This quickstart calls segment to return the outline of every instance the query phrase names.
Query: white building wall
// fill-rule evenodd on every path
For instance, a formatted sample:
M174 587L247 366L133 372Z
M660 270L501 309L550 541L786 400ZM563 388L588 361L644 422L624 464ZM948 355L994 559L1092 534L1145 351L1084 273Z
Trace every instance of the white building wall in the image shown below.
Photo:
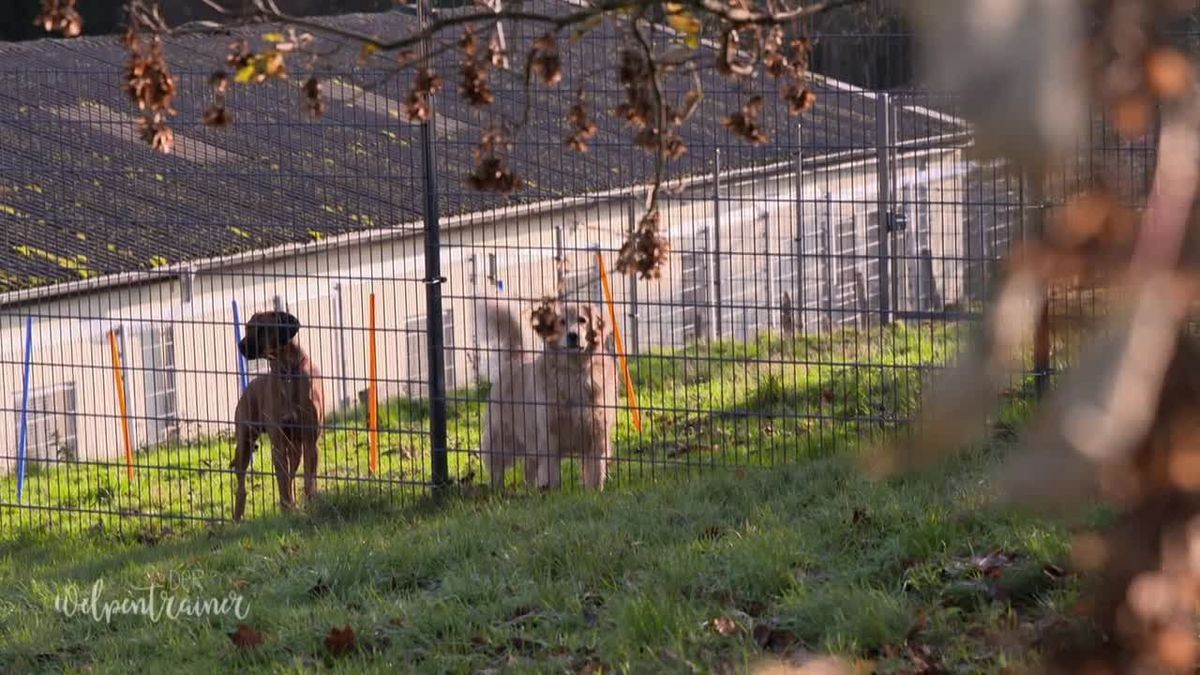
M124 451L108 338L109 330L119 330L124 342L124 365L135 446L150 436L143 345L149 330L169 325L174 333L178 414L183 439L232 432L232 413L240 390L231 306L238 303L243 324L254 312L273 309L277 298L302 321L299 338L321 368L329 411L356 401L368 383L368 310L370 293L376 296L378 374L381 400L407 394L411 382L425 382L425 354L412 354L406 326L425 314L424 253L422 234L415 230L412 236L202 271L187 285L177 279L38 302L0 312L0 397L0 472L13 470L23 371L24 320L27 313L35 314L32 384L34 390L73 382L76 393L76 430L79 459L119 459ZM442 251L444 307L453 313L452 388L470 384L477 366L487 373L486 356L476 360L475 300L485 296L510 298L525 310L556 288L556 228L561 226L563 247L575 272L594 266L593 245L605 249L610 268L630 222L629 201L615 201L445 230ZM727 309L727 336L748 337L747 330L762 329L779 304L784 262L800 231L821 220L808 212L828 192L835 198L835 218L842 222L865 208L874 209L874 166L867 164L806 173L798 221L793 176L729 185L722 213L723 276L742 306L766 301L765 284L773 278L772 307L753 312ZM632 337L628 277L614 273L610 278L627 342L643 349L682 345L689 316L682 302L684 252L697 250L700 235L714 226L713 201L694 197L666 197L662 222L676 250L661 280L638 282L638 333ZM921 174L915 163L900 168L902 176L930 183L930 239L943 302L953 302L961 292L961 272L953 268L962 211L953 198L955 173ZM803 317L833 316L821 300L822 270L808 268L799 273L811 305ZM956 152L936 156L937 166L959 166ZM768 235L772 252L770 274L762 248ZM757 224L763 210L773 230L765 233ZM865 245L866 230L860 227L853 237ZM489 275L489 256L496 256L495 275Z

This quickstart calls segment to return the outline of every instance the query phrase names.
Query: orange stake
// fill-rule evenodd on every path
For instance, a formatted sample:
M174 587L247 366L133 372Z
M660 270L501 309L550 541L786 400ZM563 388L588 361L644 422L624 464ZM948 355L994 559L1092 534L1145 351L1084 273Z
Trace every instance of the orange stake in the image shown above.
M622 337L616 315L614 300L602 253L597 250L597 257L603 290L613 328L613 334L618 358L621 368L631 412L633 423L638 432L642 432L642 426L639 406L629 369Z
M369 297L369 381L368 404L369 446L369 471L372 476L378 473L379 455L379 445L377 383L376 327L375 294L371 293Z
M122 366L120 362L120 351L118 345L116 330L109 330L108 335L111 351L114 382L118 401L122 432L124 443L128 479L132 481L134 477L134 463L132 443L129 424Z

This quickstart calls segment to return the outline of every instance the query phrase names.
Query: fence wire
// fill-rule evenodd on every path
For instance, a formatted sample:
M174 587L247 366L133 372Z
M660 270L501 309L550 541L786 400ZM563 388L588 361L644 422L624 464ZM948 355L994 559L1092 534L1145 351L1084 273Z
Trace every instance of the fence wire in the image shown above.
M588 393L562 393L576 375L551 361L560 385L520 389L502 413L527 416L581 396L612 425L568 433L570 449L602 439L612 443L609 484L620 486L738 467L769 467L844 450L868 436L903 432L931 371L949 362L974 326L1006 253L1103 167L1131 185L1144 185L1150 147L1117 142L1099 117L1076 162L1039 191L1011 165L974 157L971 134L950 97L908 87L876 92L815 74L816 107L793 118L765 75L747 87L702 70L703 110L681 130L689 151L669 165L662 214L672 251L661 279L641 282L614 270L621 243L642 215L654 157L631 144L632 130L610 113L625 95L612 67L625 37L607 24L561 46L564 82L528 91L519 68L495 74L491 109L473 109L452 93L435 96L432 122L412 124L403 115L412 77L378 56L359 63L357 50L345 49L320 65L328 105L320 120L306 117L289 80L233 88L228 99L233 125L215 129L199 122L210 100L208 75L222 61L229 38L179 37L166 46L179 86L173 155L154 154L142 143L120 80L125 56L115 37L0 45L0 378L0 528L5 532L160 526L228 520L232 509L235 408L249 382L267 375L266 361L240 359L236 344L257 311L287 311L302 322L297 339L320 370L326 416L319 441L318 498L358 495L398 502L446 484L486 483L492 479L480 448L489 396L501 396L509 353L479 311L489 301L520 315L529 360L543 353L529 314L547 295L615 317L630 371ZM468 186L479 136L499 123L515 129L510 163L526 186L508 197ZM271 452L264 436L249 473L249 516L258 517L279 509ZM754 146L733 135L720 120L758 90L766 95L760 122L770 141ZM599 129L586 154L566 148L567 115L582 89ZM1013 385L1007 412L1069 354L1070 334L1055 335L1054 363L1033 364ZM345 28L410 32L416 15L398 12L330 18ZM1096 296L1073 294L1053 306L1064 318L1099 314ZM518 23L504 26L511 54L522 54L540 33ZM432 67L452 81L461 55L436 48ZM569 457L561 471L566 486L584 481L587 461ZM612 321L607 321L599 359L616 360ZM683 97L691 80L668 85L667 97ZM900 46L879 52L908 54L908 36L895 36ZM508 489L533 488L514 470ZM601 263L610 282L611 305L601 281Z

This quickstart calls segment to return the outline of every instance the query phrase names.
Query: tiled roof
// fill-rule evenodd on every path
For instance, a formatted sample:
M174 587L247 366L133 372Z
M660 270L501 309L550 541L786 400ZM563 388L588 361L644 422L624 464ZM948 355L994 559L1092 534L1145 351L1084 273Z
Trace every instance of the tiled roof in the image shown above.
M382 54L360 66L357 48L319 37L318 50L343 49L323 66L329 97L326 114L315 121L302 112L297 81L234 87L228 101L235 124L218 130L198 122L210 99L207 76L223 63L229 36L192 35L170 39L166 56L178 78L175 155L157 155L136 138L132 110L121 83L125 51L114 36L0 45L0 292L235 253L420 220L422 207L419 129L400 117L412 76ZM497 101L486 114L470 108L456 95L458 51L449 49L435 57L436 69L446 78L447 95L439 96L436 144L441 213L451 215L511 204L584 194L643 182L651 175L652 157L632 147L624 123L607 114L623 97L612 66L622 37L607 23L576 40L560 39L565 79L554 89L535 85L527 123L518 138L512 162L529 186L511 197L475 192L463 182L472 167L472 151L491 113L515 120L524 116L521 72L498 73L492 79ZM669 168L674 176L710 172L717 147L727 167L773 163L795 156L798 132L806 156L873 147L875 101L851 90L817 85L818 106L801 118L789 117L766 79L743 90L706 68L700 71L707 101L682 131L691 152ZM753 147L730 134L719 121L754 89L767 91L762 123L773 142ZM587 155L565 149L566 113L583 86L600 131ZM327 19L341 28L379 35L395 35L412 29L414 16L395 11ZM926 115L901 111L902 139L944 133L950 126ZM533 25L507 25L510 50L517 55L539 34ZM681 77L669 96L682 96L689 82ZM563 7L539 0L543 8Z

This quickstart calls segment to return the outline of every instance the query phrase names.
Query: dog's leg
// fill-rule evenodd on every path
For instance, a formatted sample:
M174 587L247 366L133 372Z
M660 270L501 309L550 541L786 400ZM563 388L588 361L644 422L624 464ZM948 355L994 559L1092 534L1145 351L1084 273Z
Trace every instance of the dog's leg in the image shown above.
M590 452L582 457L582 475L585 488L590 489L599 489L602 485L603 481L600 458L593 453Z
M589 489L602 490L606 482L611 451L611 444L608 438L599 439L598 447L594 446L587 449L582 460L583 480L585 487Z
M538 453L544 453L540 458L540 467L538 479L539 488L559 488L561 484L561 474L562 452L561 443L551 426L551 414L546 406L539 406L537 413L537 433Z
M235 431L235 455L231 466L235 471L236 479L235 500L233 514L233 521L241 521L244 515L246 496L246 473L251 462L257 443L257 434L247 425L238 425Z
M598 489L603 490L606 484L612 457L612 444L606 430L601 443L602 451L599 460L599 480Z
M294 485L297 474L301 464L303 453L303 443L292 438L287 448L289 494L292 500L293 506L295 505L295 489Z
M561 484L561 457L553 453L542 459L538 480L539 487L544 488L558 488Z
M312 500L316 494L316 477L318 465L318 448L317 439L311 439L305 441L302 445L304 468L305 473L304 482L304 490L306 502Z
M524 475L526 488L541 487L541 476L539 456L534 452L530 452L523 455Z
M281 508L286 511L294 510L295 505L293 485L294 472L292 459L293 455L298 460L298 454L292 451L287 440L280 438L277 442L272 438L272 457L277 480Z
M490 447L483 452L486 468L488 472L490 486L494 490L501 490L504 486L505 475L510 463L507 453L501 452L494 447Z

